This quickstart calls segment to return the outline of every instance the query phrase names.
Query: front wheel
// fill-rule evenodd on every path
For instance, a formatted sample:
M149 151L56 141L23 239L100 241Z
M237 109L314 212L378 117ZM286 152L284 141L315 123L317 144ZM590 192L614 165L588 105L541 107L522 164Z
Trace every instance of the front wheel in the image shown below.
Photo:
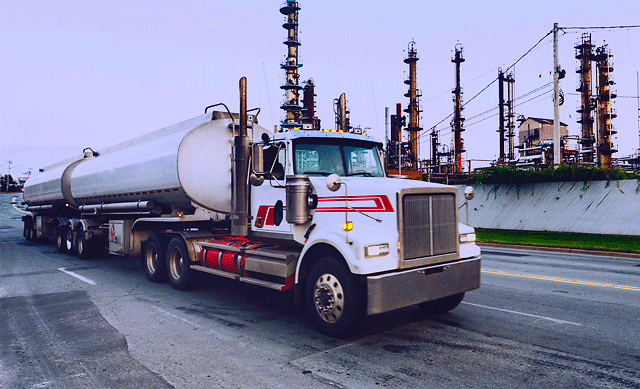
M307 311L311 321L318 330L327 335L338 338L344 338L353 335L360 327L366 315L366 302L364 298L363 288L358 283L356 278L349 270L343 262L333 257L323 257L313 265L306 282L306 299Z
M460 304L464 297L465 293L463 292L461 293L431 301L429 301L418 304L418 306L429 313L434 314L440 314L448 312L456 308Z
M175 289L182 290L186 290L190 288L193 277L192 271L190 269L190 259L188 250L185 241L180 236L176 236L169 243L167 251L167 273L169 282Z

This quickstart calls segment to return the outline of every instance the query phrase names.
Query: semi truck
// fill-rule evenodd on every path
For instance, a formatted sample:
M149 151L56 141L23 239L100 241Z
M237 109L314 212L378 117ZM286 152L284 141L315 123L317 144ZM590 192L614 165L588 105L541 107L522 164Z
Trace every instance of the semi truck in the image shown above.
M305 305L311 322L319 331L333 337L349 337L359 329L365 317L416 304L434 313L449 312L459 304L467 291L479 288L481 259L473 228L458 222L458 200L456 187L386 176L381 143L365 134L297 129L270 131L258 125L257 110L246 110L246 79L240 82L240 112L232 113L224 103L207 107L204 114L172 126L99 150L85 149L81 155L41 169L25 182L23 196L29 214L23 217L24 235L28 241L54 241L57 251L87 259L105 252L140 259L150 282L168 282L179 291L189 289L197 271L294 294L296 304Z

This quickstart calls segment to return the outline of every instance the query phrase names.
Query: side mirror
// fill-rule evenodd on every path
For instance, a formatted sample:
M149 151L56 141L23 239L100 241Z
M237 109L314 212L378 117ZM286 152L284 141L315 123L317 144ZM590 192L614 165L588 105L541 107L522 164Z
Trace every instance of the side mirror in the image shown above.
M333 192L337 191L341 185L341 181L340 177L336 174L332 174L327 177L327 179L326 184L328 189Z
M263 145L255 143L252 146L252 172L258 174L264 174L264 166Z
M474 191L473 187L469 186L467 186L464 190L465 199L468 200L472 200L474 197Z

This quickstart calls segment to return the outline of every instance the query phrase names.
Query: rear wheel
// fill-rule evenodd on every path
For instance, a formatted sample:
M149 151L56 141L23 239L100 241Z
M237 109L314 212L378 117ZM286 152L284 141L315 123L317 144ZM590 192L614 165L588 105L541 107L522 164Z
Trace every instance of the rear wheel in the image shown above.
M190 269L190 259L188 250L185 242L180 236L176 236L169 243L167 251L167 271L169 282L175 289L182 290L190 289L190 288L193 277L192 271Z
M67 251L66 238L67 234L67 230L66 226L60 225L56 227L56 235L55 240L56 244L56 248L59 253L64 253Z
M72 227L67 225L65 239L66 250L67 254L68 254L72 256L77 254L77 231L74 231Z
M145 246L144 265L148 279L153 282L159 283L166 280L166 238L160 234L152 234L147 238Z
M432 314L440 314L448 312L456 308L460 304L464 297L465 293L461 293L439 299L418 304L420 308Z
M82 259L85 260L92 258L95 252L94 248L95 244L93 240L85 239L85 231L83 227L79 227L81 228L77 232L77 236L76 241L77 245L76 248L78 256Z
M360 327L366 315L366 306L362 287L358 283L356 278L349 270L343 262L333 257L323 257L313 265L306 282L306 302L308 314L313 324L321 332L332 337L343 338L353 335Z
M24 235L27 241L34 241L34 232L32 220L24 223Z

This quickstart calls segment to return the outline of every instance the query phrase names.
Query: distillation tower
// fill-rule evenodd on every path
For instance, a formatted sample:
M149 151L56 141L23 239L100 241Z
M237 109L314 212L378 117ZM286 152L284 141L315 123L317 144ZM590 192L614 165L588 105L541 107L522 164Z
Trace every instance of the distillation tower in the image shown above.
M594 120L592 114L594 107L594 101L592 97L592 62L594 58L593 50L594 46L591 42L591 35L585 32L575 47L576 51L576 59L580 60L580 65L576 71L580 76L580 81L576 91L581 93L581 105L577 112L581 115L577 122L581 124L581 136L579 140L581 159L583 163L590 164L594 163L594 155L595 151L594 147L595 141L593 129Z
M285 70L286 74L286 82L281 87L285 92L285 100L281 107L285 112L285 117L281 124L281 129L286 130L302 127L301 116L301 112L302 108L299 104L299 95L302 88L299 84L299 78L298 69L302 66L298 61L298 49L300 45L298 38L298 12L300 8L298 4L295 0L289 0L280 8L280 12L286 16L286 22L282 25L287 31L287 40L283 42L287 47L287 56L285 62L281 64L281 68Z
M461 114L462 109L461 98L462 92L461 88L460 69L460 64L465 61L462 54L463 49L461 45L457 44L455 48L455 54L451 61L456 64L456 87L452 92L454 95L453 102L454 100L454 116L452 122L454 137L454 172L458 173L462 172L462 153L465 151L461 134L464 130L463 127L464 119Z
M315 85L313 79L308 79L310 80L305 81L303 89L303 96L302 103L303 101L302 115L301 120L303 129L310 129L318 131L320 130L320 119L315 116Z
M408 52L408 57L403 61L409 65L409 79L404 82L409 85L409 90L404 96L409 98L409 105L405 110L409 115L409 124L406 130L409 132L409 158L411 162L411 166L413 170L419 170L419 133L422 129L419 125L419 101L420 93L417 89L416 67L418 59L415 47L415 43L413 40L409 43Z
M616 151L612 143L611 136L616 133L611 123L611 119L617 116L611 107L611 99L617 96L611 92L610 86L615 84L610 80L609 73L614 70L609 60L612 56L606 45L596 49L596 54L595 58L598 76L597 83L597 121L598 141L597 145L598 165L602 167L611 168L612 164L611 154Z
M614 71L610 60L612 56L606 45L596 48L591 42L591 34L585 33L575 46L576 52L576 57L580 62L577 72L580 76L580 82L577 89L581 94L581 105L577 112L581 115L578 121L581 125L580 147L581 162L609 168L612 166L612 154L616 151L611 138L616 132L611 123L611 119L617 117L611 106L611 100L617 96L611 91L611 86L615 84L610 78L610 72ZM596 92L593 96L593 65L595 61ZM595 109L595 120L593 113ZM594 123L596 124L594 132Z

